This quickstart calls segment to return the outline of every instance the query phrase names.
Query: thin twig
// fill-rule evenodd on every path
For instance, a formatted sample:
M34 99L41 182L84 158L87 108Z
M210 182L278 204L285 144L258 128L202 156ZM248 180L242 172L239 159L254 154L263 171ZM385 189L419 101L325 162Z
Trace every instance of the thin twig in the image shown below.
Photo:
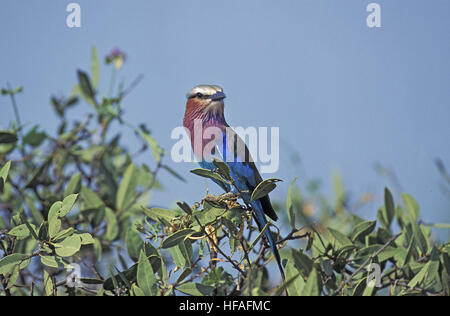
M203 233L205 234L213 245L218 251L221 255L227 259L227 261L231 263L235 269L239 271L241 274L246 275L246 272L241 269L238 264L237 264L227 255L223 252L215 242L211 236L207 233L205 228L200 222L197 216L194 215L194 217L197 222L201 228Z

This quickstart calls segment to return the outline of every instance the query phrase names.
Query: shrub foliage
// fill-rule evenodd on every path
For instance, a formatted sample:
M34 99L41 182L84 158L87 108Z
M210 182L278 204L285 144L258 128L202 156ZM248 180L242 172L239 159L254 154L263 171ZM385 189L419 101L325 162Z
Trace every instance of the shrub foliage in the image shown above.
M158 194L161 176L172 176L183 182L185 178L200 176L233 184L226 164L216 160L216 171L194 169L191 174L181 176L165 164L165 153L145 125L133 126L122 118L122 105L140 78L124 89L123 83L116 87L113 79L124 61L124 53L107 57L113 73L110 92L103 96L99 91L99 63L96 51L93 47L91 74L78 70L78 81L68 98L52 97L50 101L60 122L55 136L36 126L21 125L17 100L23 88L2 88L3 97L10 98L16 116L8 128L0 131L0 295L228 295L450 295L450 243L437 243L431 237L431 226L420 221L419 205L413 197L404 193L395 201L390 191L385 188L384 203L379 209L375 220L364 220L348 210L346 194L337 176L335 200L331 201L317 191L317 183L311 182L305 194L292 182L285 202L274 205L283 221L277 226L271 224L263 229L270 229L280 249L286 275L284 282L274 267L270 248L252 221L252 210L235 195L228 193L194 198L198 203L177 202L176 207L163 209L149 206L152 194ZM131 153L110 126L114 123L131 129L143 145L137 152ZM67 112L83 103L90 106L92 112L81 120L74 120ZM275 188L277 179L270 179L263 182L254 193L254 197L263 196ZM140 165L137 161L142 154L149 163ZM69 274L77 265L80 269L78 274Z

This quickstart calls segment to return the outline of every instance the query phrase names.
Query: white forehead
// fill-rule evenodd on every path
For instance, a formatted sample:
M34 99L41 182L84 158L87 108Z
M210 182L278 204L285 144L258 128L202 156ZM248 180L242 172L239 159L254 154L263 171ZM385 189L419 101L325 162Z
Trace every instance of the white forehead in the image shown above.
M198 93L200 93L204 95L212 95L218 92L223 92L223 90L220 86L214 85L198 85L193 88L186 94L187 98L189 98L197 94Z

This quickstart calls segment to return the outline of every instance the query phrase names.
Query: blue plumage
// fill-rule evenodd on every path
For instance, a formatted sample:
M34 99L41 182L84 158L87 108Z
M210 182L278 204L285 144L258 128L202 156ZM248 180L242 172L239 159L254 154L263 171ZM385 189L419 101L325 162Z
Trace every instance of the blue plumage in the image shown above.
M194 154L199 161L202 168L212 170L216 168L212 162L212 157L219 156L230 167L230 175L234 181L234 186L231 186L218 180L212 180L227 192L233 192L240 191L241 196L246 203L251 205L253 210L254 218L260 230L264 228L267 223L266 215L276 222L278 218L271 204L269 196L267 195L255 201L251 201L251 195L254 190L262 179L252 159L247 147L240 137L232 130L226 122L224 115L224 103L223 99L226 97L221 87L214 85L199 85L190 90L187 95L186 109L183 121L183 125L190 136ZM284 274L278 250L269 229L267 229L264 234L274 255L284 280ZM213 128L209 131L218 131L218 136L211 139L204 134L204 129ZM214 146L211 152L204 153L205 146L211 141L213 141ZM198 135L202 139L198 145L196 141ZM215 135L215 133L205 133L209 135Z
M260 230L264 228L267 223L263 206L261 200L250 201L252 193L255 188L262 180L260 175L254 163L250 160L242 158L246 154L235 153L234 150L236 141L241 141L236 134L230 142L229 142L225 133L223 135L222 144L218 144L218 148L222 148L221 152L222 156L221 159L226 162L230 169L230 175L233 180L235 185L239 190L241 196L246 203L250 204L254 212L254 218ZM284 274L278 250L272 236L269 227L264 234L274 255L283 278L284 280ZM235 187L232 187L217 180L212 180L223 188L227 192L231 192L238 193ZM206 169L213 170L216 168L213 163L204 161L200 162L201 167ZM269 212L269 216L275 214L271 206L267 196L264 201L271 207L265 212ZM242 147L248 152L247 146Z

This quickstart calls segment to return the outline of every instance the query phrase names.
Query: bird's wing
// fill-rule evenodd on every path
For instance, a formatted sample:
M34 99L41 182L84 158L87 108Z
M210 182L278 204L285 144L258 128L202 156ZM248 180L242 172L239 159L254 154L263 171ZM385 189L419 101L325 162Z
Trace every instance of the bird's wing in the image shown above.
M228 127L227 132L223 134L223 142L221 151L223 160L229 165L232 176L235 182L241 191L249 191L247 203L249 202L251 194L258 184L262 182L262 178L257 168L245 143L234 130ZM259 200L263 209L265 214L269 216L272 220L276 221L278 218L271 204L269 196L267 195Z

